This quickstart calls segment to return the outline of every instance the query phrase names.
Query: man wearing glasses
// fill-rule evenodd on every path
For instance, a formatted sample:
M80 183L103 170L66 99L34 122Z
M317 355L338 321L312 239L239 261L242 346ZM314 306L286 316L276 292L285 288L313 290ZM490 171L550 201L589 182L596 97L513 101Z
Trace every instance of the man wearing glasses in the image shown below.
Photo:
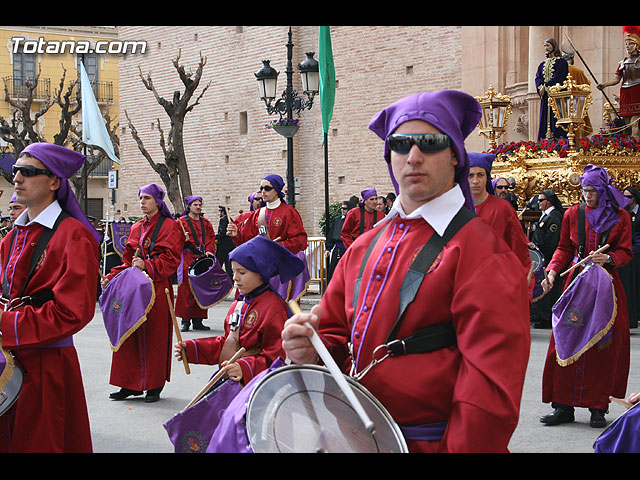
M287 321L282 336L287 357L294 363L316 363L318 358L308 336L313 332L303 323L309 321L343 370L355 378L385 406L402 431L411 452L504 452L517 423L530 345L527 286L519 259L485 222L473 213L474 204L468 181L469 163L463 140L476 128L482 111L476 99L462 92L448 90L416 94L397 101L374 116L369 128L384 141L384 154L398 197L386 218L352 245L343 256L322 299L309 313L299 313Z
M304 260L306 266L306 257L304 253L308 245L307 235L300 215L296 209L284 201L284 180L278 174L269 174L262 179L259 190L265 206L253 211L241 225L230 221L227 230L227 235L232 238L236 245L240 245L261 234L279 243L290 251ZM295 286L287 282L283 284L278 284L278 277L274 277L271 282L285 300L297 299L303 292L307 285Z
M27 208L16 220L13 230L0 242L0 263L2 267L2 302L4 306L0 319L0 336L3 348L13 352L18 366L27 372L17 401L9 411L0 417L0 452L92 452L92 443L84 390L78 358L72 336L90 322L94 315L98 276L100 235L91 225L78 204L68 179L81 167L86 158L80 153L54 144L34 143L24 148L13 168L16 200Z
M559 365L555 348L558 342L564 344L571 338L566 330L554 331L551 337L543 374L542 389L542 402L551 404L553 412L540 418L540 422L550 426L574 422L574 407L588 408L591 412L590 425L594 428L603 428L607 424L604 415L608 410L609 396L625 398L630 358L630 339L626 298L617 269L630 261L632 255L631 242L631 223L629 214L624 208L629 201L613 186L605 169L590 164L585 167L581 180L584 202L569 208L564 214L559 243L547 267L548 279L541 282L545 292L550 291L556 281L563 281L565 291L580 269L575 268L561 280L556 277L566 266L571 267L582 259L590 259L594 264L601 265L611 276L615 293L615 318L603 320L614 322L603 341L592 341L585 331L583 353L568 365ZM597 332L605 329L600 327L602 314L583 319L590 331ZM604 252L595 253L605 244L610 245ZM584 221L584 235L581 225ZM583 287L590 290L590 284ZM582 345L576 342L576 349Z

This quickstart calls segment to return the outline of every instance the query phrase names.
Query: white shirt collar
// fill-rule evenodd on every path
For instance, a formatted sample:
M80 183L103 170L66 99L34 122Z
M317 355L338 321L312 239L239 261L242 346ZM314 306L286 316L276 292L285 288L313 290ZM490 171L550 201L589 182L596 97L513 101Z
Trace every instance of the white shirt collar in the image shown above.
M62 210L59 201L55 200L41 212L37 217L30 221L28 218L28 209L25 209L17 219L16 218L15 224L25 226L31 225L35 223L38 223L48 228L52 228L54 226L55 222Z
M636 206L630 211L633 213L637 213L640 207L639 203L638 205L637 203Z
M548 209L544 210L543 215L547 215L553 210L554 210L555 207L553 206L549 207Z
M465 199L461 189L457 183L454 187L441 195L423 204L412 212L408 214L404 212L400 203L400 197L396 198L390 211L385 218L376 224L376 226L395 217L396 215L406 219L423 218L439 235L443 235L450 222L464 204Z
M281 199L278 197L276 200L270 203L266 202L266 207L269 209L274 209L281 205Z

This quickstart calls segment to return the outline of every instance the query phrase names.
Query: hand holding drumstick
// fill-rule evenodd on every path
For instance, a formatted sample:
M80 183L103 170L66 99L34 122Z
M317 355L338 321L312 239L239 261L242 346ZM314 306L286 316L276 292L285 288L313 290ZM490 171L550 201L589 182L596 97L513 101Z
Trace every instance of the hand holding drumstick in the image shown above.
M598 265L602 265L608 262L610 258L608 254L602 253L609 247L609 243L594 251L590 252L588 256L560 274L561 278L567 274L572 270L578 267L584 263L590 260ZM540 283L545 293L551 290L553 286L557 273L550 269L545 276L545 279Z

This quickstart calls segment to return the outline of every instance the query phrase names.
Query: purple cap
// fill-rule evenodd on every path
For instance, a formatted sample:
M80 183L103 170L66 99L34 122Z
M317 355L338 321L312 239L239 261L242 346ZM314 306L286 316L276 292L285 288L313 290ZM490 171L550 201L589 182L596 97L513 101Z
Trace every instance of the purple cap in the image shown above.
M587 218L591 226L597 233L601 233L607 230L619 222L618 216L613 204L617 204L620 208L626 207L629 201L611 182L608 172L603 168L589 163L584 169L584 173L580 178L582 186L591 186L595 188L598 194L598 207L586 213Z
M377 192L375 188L370 188L363 190L359 193L361 193L362 201L358 202L361 207L364 203L364 201L372 197L377 197Z
M474 205L468 182L469 166L467 155L464 145L464 140L477 126L482 114L482 110L477 100L473 97L463 92L452 90L445 90L436 92L425 92L416 94L400 99L376 114L370 122L369 128L385 142L384 157L387 162L391 179L398 193L398 185L390 166L390 151L386 143L387 136L392 133L402 124L410 120L423 120L450 137L452 143L452 147L458 161L455 171L455 181L459 184L466 199L465 205L473 211Z
M304 262L281 245L263 236L259 235L246 242L234 249L229 255L229 259L237 262L251 271L258 273L266 283L274 276L279 275L282 282L287 282L297 277L304 269Z
M248 200L250 207L250 211L256 210L255 209L253 205L253 202L256 196L257 195L261 192L259 190L249 195Z
M157 204L160 212L163 216L172 217L172 216L167 206L163 200L165 196L165 192L162 188L155 184L149 184L139 189L138 197L143 193L147 194L153 197Z
M493 162L496 156L494 154L484 153L468 152L469 163L469 167L479 167L483 168L486 172L487 176L487 182L486 189L490 194L494 194L494 185L491 178L491 171Z
M282 191L284 184L282 177L276 174L269 174L264 177L264 180L266 180L270 182L272 186L276 189L280 198L284 198L284 194Z
M203 198L199 196L189 196L185 198L185 205L186 207L181 216L187 215L188 214L190 205L195 201L199 201L202 202Z
M59 188L56 193L57 199L60 204L62 209L85 225L100 244L102 237L88 219L78 203L74 192L68 180L72 176L82 167L86 157L81 153L59 145L42 142L29 144L19 155L27 154L39 160L48 170L61 179Z

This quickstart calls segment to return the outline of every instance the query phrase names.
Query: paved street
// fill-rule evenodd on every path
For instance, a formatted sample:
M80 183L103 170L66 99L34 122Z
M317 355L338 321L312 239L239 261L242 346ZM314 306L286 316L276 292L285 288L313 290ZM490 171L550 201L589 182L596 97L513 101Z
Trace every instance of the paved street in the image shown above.
M124 401L111 401L107 395L118 388L109 385L111 353L99 308L96 306L96 314L92 322L74 338L80 358L91 422L94 453L171 453L174 449L162 424L188 404L208 381L215 367L200 365L191 365L191 374L187 376L181 362L173 361L171 380L165 387L159 403L145 404L142 397L131 397ZM601 431L590 427L588 409L576 409L576 423L547 428L538 421L539 417L550 412L550 406L540 403L541 374L550 334L550 330L532 330L532 346L521 411L521 419L510 444L510 450L514 453L591 453L593 443ZM209 317L205 324L212 327L211 332L182 332L183 339L220 334L224 317L230 305L230 301L224 301L209 310ZM629 391L640 391L640 331L634 329L631 333L631 369L629 381ZM623 412L623 408L613 403L607 419L611 421ZM311 307L309 302L304 300L300 303L304 311Z

